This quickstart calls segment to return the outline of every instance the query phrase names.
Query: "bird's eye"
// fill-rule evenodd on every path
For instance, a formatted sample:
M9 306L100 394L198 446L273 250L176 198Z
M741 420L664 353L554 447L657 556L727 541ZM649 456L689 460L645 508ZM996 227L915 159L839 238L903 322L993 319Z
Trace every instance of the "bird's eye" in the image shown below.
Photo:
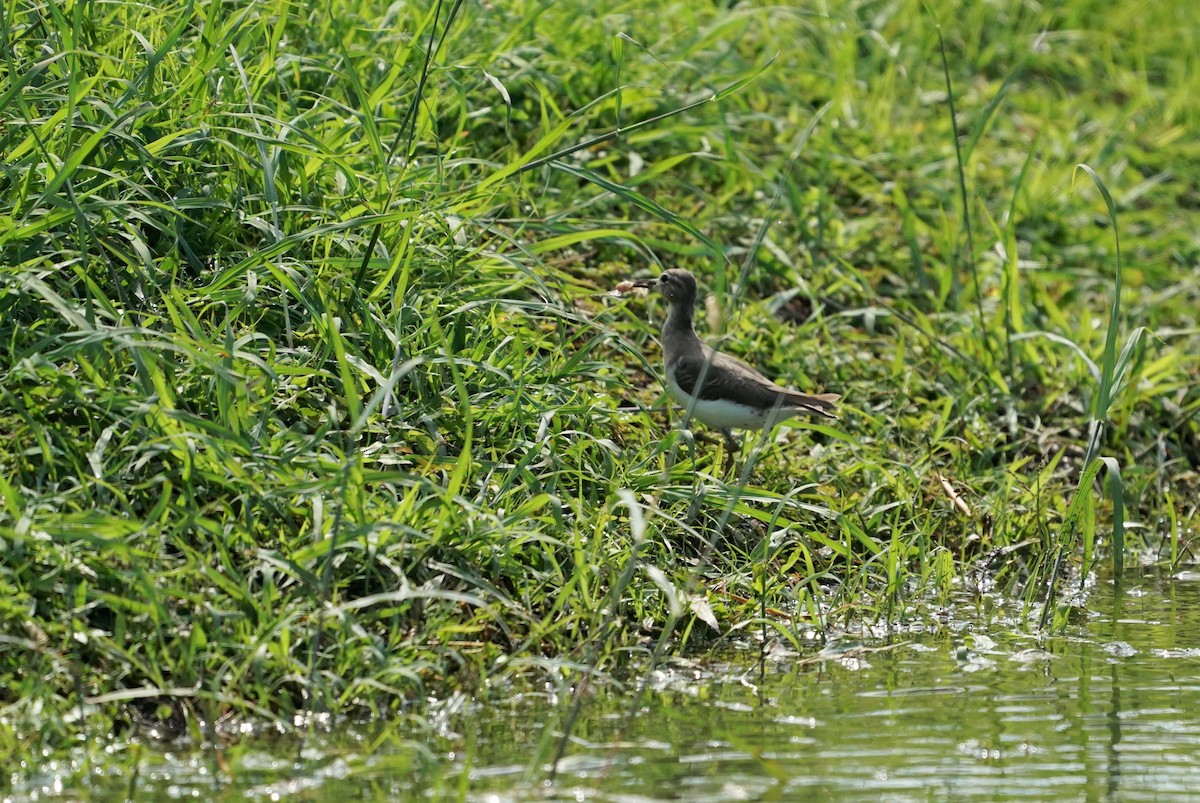
M660 278L660 283L662 284L666 284L669 282L669 278L667 274L663 274Z

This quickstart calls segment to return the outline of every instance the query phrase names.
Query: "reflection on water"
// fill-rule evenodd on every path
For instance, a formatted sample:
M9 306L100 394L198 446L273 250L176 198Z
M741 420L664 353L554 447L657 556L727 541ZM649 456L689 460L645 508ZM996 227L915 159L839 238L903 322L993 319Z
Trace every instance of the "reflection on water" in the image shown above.
M819 800L1186 799L1200 795L1200 625L1200 582L1134 573L1119 594L1099 588L1062 634L1039 640L992 617L955 618L858 649L844 641L816 655L776 655L761 666L755 653L669 663L652 673L635 717L629 715L631 695L597 688L587 697L553 784L534 757L551 755L569 703L539 692L507 695L503 700L455 707L446 720L446 736L431 744L376 746L362 733L319 746L251 748L237 755L233 786L215 785L202 757L147 756L138 788L141 797L184 796L276 797L369 799L578 800ZM15 792L52 797L67 791L36 784Z

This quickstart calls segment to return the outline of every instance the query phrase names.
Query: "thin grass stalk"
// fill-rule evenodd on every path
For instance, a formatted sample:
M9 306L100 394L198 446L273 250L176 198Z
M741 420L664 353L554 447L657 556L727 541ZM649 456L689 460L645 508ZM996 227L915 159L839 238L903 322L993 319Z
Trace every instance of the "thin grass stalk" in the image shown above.
M1099 385L1093 397L1092 418L1089 424L1089 438L1084 460L1084 471L1097 454L1103 439L1103 424L1111 403L1116 365L1116 344L1120 323L1120 306L1123 275L1118 221L1114 203L1106 186L1093 169L1085 164L1079 164L1075 169L1086 172L1099 189L1104 200L1113 229L1115 250L1115 262L1113 296L1101 362L1101 371Z
M1006 245L1007 258L1004 268L1002 292L1003 296L1006 366L1006 373L1011 387L1015 385L1015 373L1013 343L1013 336L1024 323L1024 312L1021 306L1020 291L1019 255L1016 234L1016 206L1029 169L1037 152L1041 136L1040 130L1030 147L1029 152L1019 174L1013 190L1004 232Z
M338 485L339 495L339 503L336 508L329 538L329 547L323 566L316 602L317 606L316 625L310 650L308 676L309 714L318 714L325 710L317 705L318 699L322 707L327 703L323 683L319 695L317 678L319 662L326 622L326 612L332 602L332 591L334 580L334 566L339 546L344 504L344 492L349 465L347 461L340 470L340 477ZM316 717L309 715L307 733L311 736L315 735ZM321 521L314 521L314 538L321 538ZM298 756L304 745L303 738L297 746Z
M1123 270L1118 220L1114 202L1105 184L1091 167L1080 163L1076 169L1086 172L1100 191L1113 227L1115 258L1113 296L1103 351L1099 386L1094 394L1092 418L1089 424L1089 437L1081 474L1087 477L1091 463L1096 459L1103 440L1103 430L1113 398L1117 378L1128 364L1141 340L1143 327L1134 331L1118 360L1116 343L1119 335ZM1102 461L1109 469L1108 487L1114 506L1113 529L1113 562L1114 576L1119 579L1123 572L1124 527L1123 516L1123 487L1117 462L1112 457ZM1084 493L1085 487L1082 482L1075 493Z
M730 84L702 99L638 121L627 126L618 126L610 131L600 134L521 165L515 172L519 174L547 164L553 163L576 152L588 149L608 141L712 103L718 103L751 83L769 68L775 59L773 58L749 76Z
M433 20L429 27L429 41L416 90L388 153L388 161L390 162L402 140L406 140L405 156L406 162L410 161L414 150L414 142L417 120L426 85L431 71L433 60L462 4L462 0L456 0L441 31L441 36L435 41L438 31L438 25L445 0L437 0L433 10Z
M950 128L956 156L958 184L962 209L962 220L966 241L966 260L971 274L975 298L979 331L983 335L985 353L991 353L990 333L985 323L982 302L982 290L979 279L974 247L969 202L966 185L965 164L959 137L954 94L941 24L936 27L947 94ZM954 284L958 285L957 279L953 278ZM952 277L956 277L958 273L952 273Z

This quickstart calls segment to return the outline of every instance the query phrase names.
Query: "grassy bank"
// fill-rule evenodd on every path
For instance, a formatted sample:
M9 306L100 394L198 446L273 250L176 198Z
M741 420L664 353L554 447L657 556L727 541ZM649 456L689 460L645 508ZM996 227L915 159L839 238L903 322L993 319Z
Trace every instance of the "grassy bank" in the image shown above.
M1074 3L1058 12L985 3L845 2L809 12L736 3L541 4L260 3L36 3L18 1L0 11L0 332L7 347L0 373L0 758L22 756L135 720L213 721L226 714L290 723L297 712L419 714L424 697L524 673L576 678L580 664L613 670L632 649L695 650L734 627L761 626L785 641L857 618L902 618L968 583L1027 598L1035 627L1057 579L1088 571L1123 528L1126 553L1188 560L1200 462L1197 209L1200 205L1200 15L1190 3ZM660 391L656 301L608 298L617 280L687 266L713 294L705 334L787 384L844 395L840 422L799 426L742 453L750 468L740 479L722 476L720 448L683 432Z

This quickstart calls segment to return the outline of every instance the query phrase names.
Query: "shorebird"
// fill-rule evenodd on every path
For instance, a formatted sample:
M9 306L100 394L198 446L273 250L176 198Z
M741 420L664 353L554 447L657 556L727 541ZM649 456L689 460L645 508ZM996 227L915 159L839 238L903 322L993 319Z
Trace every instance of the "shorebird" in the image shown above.
M661 339L664 356L666 386L672 397L696 418L722 434L729 449L726 470L739 449L732 433L733 429L769 429L782 421L797 415L810 414L835 419L833 411L839 396L832 393L806 394L777 385L748 364L711 348L698 337L693 326L693 314L696 302L697 284L693 275L685 269L672 269L664 272L658 279L621 282L618 291L633 288L658 288L669 304L669 311L662 329Z

